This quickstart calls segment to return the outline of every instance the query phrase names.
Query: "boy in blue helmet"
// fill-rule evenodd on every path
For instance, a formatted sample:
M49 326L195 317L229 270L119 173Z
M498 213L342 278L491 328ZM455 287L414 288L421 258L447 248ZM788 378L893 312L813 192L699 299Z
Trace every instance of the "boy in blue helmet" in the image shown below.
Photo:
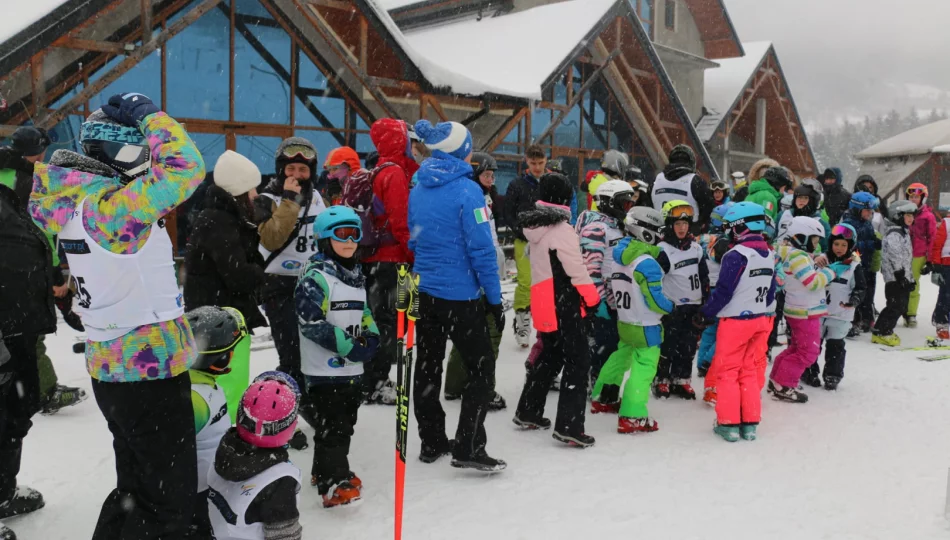
M361 482L349 469L348 452L362 397L360 380L363 373L363 363L373 358L379 343L378 330L366 300L365 282L356 254L362 233L360 217L354 210L343 206L332 206L319 215L314 224L318 252L309 260L295 289L295 304L300 327L301 369L306 381L306 390L312 402L315 422L314 449L311 484L318 488L326 508L347 504L360 499Z
M880 200L872 194L864 191L860 191L852 195L848 210L842 218L842 223L849 225L856 230L857 236L854 249L860 256L863 273L868 277L872 272L872 259L877 251L881 249L881 240L877 237L872 220ZM852 335L857 335L858 332L869 332L874 321L874 314L871 302L863 302L856 311L854 317Z

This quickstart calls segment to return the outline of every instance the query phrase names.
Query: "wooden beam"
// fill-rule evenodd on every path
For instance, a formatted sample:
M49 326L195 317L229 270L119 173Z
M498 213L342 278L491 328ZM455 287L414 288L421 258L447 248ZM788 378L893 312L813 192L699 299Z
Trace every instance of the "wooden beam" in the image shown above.
M313 5L348 11L355 11L355 5L351 2L347 2L340 0L309 0L309 3Z
M146 44L151 41L153 25L152 20L153 11L152 0L140 0L141 10L142 34L142 43Z
M579 103L583 96L600 78L606 68L612 63L614 59L620 55L621 49L616 49L609 54L601 65L590 75L574 97L567 105L567 111L562 110L537 138L531 141L541 141L550 136L563 120L569 111Z
M122 55L130 52L135 49L133 44L126 44L97 40L74 38L67 38L62 40L57 41L54 46L65 48L106 53L117 55Z
M640 99L645 106L643 107L647 112L651 120L656 124L659 137L660 146L664 154L670 150L674 146L668 135L662 127L662 121L659 115L659 111L650 107L651 100L646 91L631 71L632 70L625 58L621 56L620 65L628 70L631 82Z
M218 4L221 0L201 0L195 7L168 27L151 41L131 53L121 62L105 73L97 80L84 88L57 110L52 112L36 124L41 127L51 128L81 104L100 92L140 62L149 54L164 44Z
M42 52L33 56L30 61L31 71L31 88L33 95L33 112L34 118L38 117L46 100L46 95L45 80L43 76L43 62L44 56Z
M753 102L756 92L772 77L768 76L759 76L757 80L754 81L754 85L751 93L748 98L744 97L740 103L739 107L733 110L732 114L738 119L745 111L749 104ZM731 128L727 133L727 134L731 133Z
M486 144L482 146L482 150L486 152L493 152L497 147L507 136L514 127L518 126L520 122L526 115L529 109L526 106L516 113L506 122L499 129L496 133Z
M433 96L429 95L425 95L424 98L440 118L444 122L449 120L445 113L440 103Z
M360 51L359 64L361 69L367 70L368 60L368 23L365 17L361 17L359 26L360 30Z

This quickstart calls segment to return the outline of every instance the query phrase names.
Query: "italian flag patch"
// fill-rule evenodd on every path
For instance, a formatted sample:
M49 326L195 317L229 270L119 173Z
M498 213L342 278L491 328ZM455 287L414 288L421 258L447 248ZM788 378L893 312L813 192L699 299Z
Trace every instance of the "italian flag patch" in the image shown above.
M488 212L486 207L482 207L474 210L475 217L476 223L480 224L489 222L489 217Z

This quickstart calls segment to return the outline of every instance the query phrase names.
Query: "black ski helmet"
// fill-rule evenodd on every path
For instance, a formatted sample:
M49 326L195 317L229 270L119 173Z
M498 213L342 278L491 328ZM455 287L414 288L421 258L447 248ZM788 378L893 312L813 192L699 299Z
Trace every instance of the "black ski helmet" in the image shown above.
M494 171L498 168L496 159L489 154L482 152L474 152L471 159L471 163L473 170L473 174L475 181L484 171Z
M794 190L792 210L792 215L797 216L801 215L810 217L814 215L818 210L821 199L821 195L810 185L803 184L796 187ZM794 200L801 196L808 197L809 201L804 208L799 209Z
M787 189L791 188L793 184L787 170L783 167L769 167L762 176L776 191L780 191L783 187Z
M116 172L124 184L148 173L151 167L151 152L147 141L139 129L121 124L107 115L100 109L93 112L80 126L80 142L85 155L107 166Z
M185 316L191 327L200 353L191 368L216 375L222 375L231 372L230 364L233 349L248 333L244 318L238 310L230 307L203 306L187 312Z

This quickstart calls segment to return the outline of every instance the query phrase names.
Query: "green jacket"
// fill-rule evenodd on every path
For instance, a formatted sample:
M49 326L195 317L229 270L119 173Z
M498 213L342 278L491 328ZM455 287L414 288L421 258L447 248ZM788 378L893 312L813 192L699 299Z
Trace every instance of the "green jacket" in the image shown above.
M760 179L751 183L749 187L749 193L745 201L759 204L764 208L766 213L773 221L777 223L777 216L779 208L779 202L781 198L781 194L764 179Z

